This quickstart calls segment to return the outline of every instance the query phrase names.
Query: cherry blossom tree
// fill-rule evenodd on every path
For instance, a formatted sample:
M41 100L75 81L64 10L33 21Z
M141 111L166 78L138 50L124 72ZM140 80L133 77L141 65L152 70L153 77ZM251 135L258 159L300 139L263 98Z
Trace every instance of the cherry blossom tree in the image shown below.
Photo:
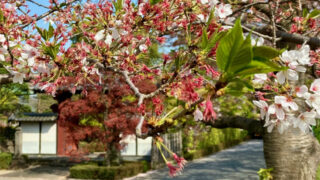
M312 135L310 127L315 124L320 112L319 93L320 89L318 65L320 52L319 25L320 6L318 1L306 0L289 1L277 0L262 1L257 0L239 1L193 0L141 0L134 2L127 0L101 0L97 2L70 0L63 1L49 0L50 5L46 6L34 0L3 0L0 6L0 63L7 71L0 83L30 81L33 85L55 96L59 90L68 90L74 93L79 88L85 96L92 89L106 93L116 82L120 89L129 89L137 110L133 116L138 118L134 131L137 136L143 138L153 135L159 148L169 152L175 161L175 165L165 159L172 175L182 170L185 161L165 147L158 136L169 128L178 128L182 118L194 113L194 119L218 128L235 127L262 134L264 142L264 150L267 167L275 169L271 172L275 179L314 179L319 160L320 145ZM260 109L260 118L254 119L243 117L221 117L218 110L219 104L212 100L227 94L238 95L254 95L253 103ZM30 16L28 2L48 10L45 14ZM144 86L156 86L152 92L144 92L138 84L145 81ZM47 28L37 27L37 21L47 20ZM120 78L124 82L119 86Z

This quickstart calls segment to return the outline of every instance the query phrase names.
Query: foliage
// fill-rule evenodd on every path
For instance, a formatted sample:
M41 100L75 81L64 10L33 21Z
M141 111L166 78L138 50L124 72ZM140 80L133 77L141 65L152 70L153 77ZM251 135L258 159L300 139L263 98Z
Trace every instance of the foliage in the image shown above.
M245 96L234 97L229 95L227 95L217 99L217 100L220 105L220 113L224 115L225 116L241 116L250 118L254 118L258 115L257 114L255 111L255 107L249 98Z
M62 89L75 93L80 88L84 97L77 101L67 100L59 105L60 119L73 135L71 143L94 136L107 145L106 149L119 148L120 139L135 131L138 136L151 135L155 137L170 128L194 123L186 115L190 117L193 111L197 112L197 120L213 121L221 115L214 112L220 107L213 108L212 100L227 94L238 96L245 94L256 95L251 97L260 109L261 114L260 118L264 120L266 129L270 132L276 127L281 134L288 128L298 127L305 132L310 132L309 126L315 124L315 116L320 110L319 94L320 90L320 79L315 80L310 88L305 86L296 87L292 81L299 81L299 74L310 74L306 79L315 79L320 71L310 73L311 67L319 64L319 51L311 48L319 48L317 41L319 22L318 0L298 1L272 1L253 3L249 1L228 1L200 0L179 0L175 1L165 0L133 1L129 0L99 1L49 1L48 12L34 18L27 3L43 6L32 1L18 1L4 0L0 5L0 60L1 68L5 67L12 77L12 81L21 83L31 77L33 85L56 97ZM300 50L278 50L277 45L288 46L288 42L298 44L312 36L316 41L307 41L303 46L291 47ZM46 28L37 27L37 21L43 18L52 23ZM177 100L176 107L168 108L164 105L170 97ZM300 109L296 102L300 99L307 103ZM151 87L152 91L145 91L145 87ZM231 114L240 114L233 109ZM250 107L244 111L249 114ZM293 36L294 32L302 36ZM243 34L244 29L250 34ZM258 88L255 83L261 84ZM96 94L91 94L94 89Z
M265 169L261 168L258 172L260 180L271 180L273 179L271 173L273 170L273 168Z
M90 179L109 179L107 180L121 179L125 177L130 177L142 172L146 172L149 168L149 166L144 162L142 163L138 162L134 162L136 163L126 163L121 166L110 166L112 167L99 166L96 164L92 164L76 165L70 168L70 176L71 178Z
M67 139L67 144L76 147L65 153L69 154L82 153L87 153L92 151L92 148L104 149L106 151L113 149L118 151L123 148L120 143L121 139L126 137L126 136L134 133L134 128L137 123L136 113L137 115L137 109L135 105L136 99L131 100L131 89L123 88L125 84L121 78L115 74L110 74L108 93L103 94L99 91L89 91L88 95L72 99L68 99L59 105L59 109L60 115L58 121L60 121L65 129L65 133L70 134ZM154 86L149 80L135 82L142 92L150 92L156 88ZM90 149L80 148L86 151L77 151L79 145L79 141L86 141L90 144L90 142L101 142L102 146L98 145L94 147L90 145L87 146ZM87 145L81 144L82 147ZM115 82L116 78L118 82Z
M14 140L15 136L15 128L9 126L3 127L0 126L0 143L3 142L5 142L7 140Z
M236 144L246 139L247 136L247 132L243 130L231 128L223 129L210 128L209 130L205 130L206 128L202 126L197 128L190 129L185 129L183 135L183 149L184 157L189 160L199 158L213 153Z
M8 169L11 163L12 159L12 154L10 153L3 152L5 153L0 153L0 169Z
M0 90L0 114L9 115L12 113L26 112L30 112L31 110L31 108L29 106L20 104L19 102L19 98L17 97L22 96L27 97L28 93L28 88L27 84L22 84L22 85L12 83L14 84L9 84L1 85Z

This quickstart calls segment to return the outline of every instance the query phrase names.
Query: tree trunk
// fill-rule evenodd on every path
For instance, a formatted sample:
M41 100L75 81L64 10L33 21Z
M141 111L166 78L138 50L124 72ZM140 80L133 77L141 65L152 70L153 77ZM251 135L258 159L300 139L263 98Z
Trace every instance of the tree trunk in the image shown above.
M265 132L263 137L264 143L264 154L267 168L273 168L272 175L275 180L316 180L316 173L320 158L320 146L317 140L313 136L313 134L304 134L298 129L291 127L282 134L280 134L275 128L272 133Z

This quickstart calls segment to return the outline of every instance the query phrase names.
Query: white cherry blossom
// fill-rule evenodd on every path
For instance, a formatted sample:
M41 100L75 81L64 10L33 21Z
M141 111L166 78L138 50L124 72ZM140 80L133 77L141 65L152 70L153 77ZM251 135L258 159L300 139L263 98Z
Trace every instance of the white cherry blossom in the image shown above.
M314 80L310 87L310 91L311 91L317 94L320 94L320 79L315 79L317 80Z
M230 4L219 4L215 10L215 16L220 18L223 19L232 14L232 9Z
M203 4L208 4L208 2L211 7L212 7L219 3L219 1L217 0L201 0L199 1Z
M313 108L318 112L316 113L320 114L320 95L318 94L311 94L306 100L305 102L312 108Z
M35 63L35 57L39 55L39 53L37 49L27 44L23 46L23 53L22 51L21 56L22 58L27 60L28 64L28 66L33 66Z
M260 108L260 113L261 119L265 119L264 118L266 115L268 111L268 105L265 101L261 100L257 101L253 101L253 102L256 106Z
M5 61L5 56L3 56L7 53L7 49L5 48L0 48L0 61Z
M112 37L113 39L112 35L111 35L108 33L105 38L105 41L104 42L109 46L110 46L112 42Z
M293 81L297 81L299 79L299 75L298 75L297 71L290 69L289 69L285 71L281 71L276 74L276 78L277 80L280 84L284 84L286 79Z
M104 39L105 34L105 30L100 30L99 33L98 31L94 37L95 41L99 41L103 39Z
M267 127L267 132L271 133L274 128L275 127L276 127L279 133L282 134L283 134L283 133L290 125L291 124L287 121L281 121L277 119L273 119L265 123L264 127Z
M281 61L285 63L285 64L290 66L290 64L295 63L293 64L297 65L296 58L296 51L287 51L287 50L283 52L280 56Z
M314 126L316 125L316 119L315 121L316 113L317 112L312 111L310 112L305 112L300 114L295 120L293 124L294 127L298 127L302 132L308 133L310 131L311 127L310 127L311 125Z
M289 112L290 111L297 111L299 109L297 104L290 98L284 97L285 99L281 104L284 109Z
M203 120L203 114L198 108L194 111L193 116L194 114L194 119L195 121L199 121Z
M143 44L142 43L139 47L139 50L143 52L144 52L148 49L147 45Z
M309 58L310 49L309 45L304 45L294 54L296 54L297 62L298 60L299 64L304 65L310 65L310 56Z
M255 73L254 78L252 82L256 84L263 84L268 78L267 79L267 74L256 74Z
M297 87L295 89L296 95L299 97L305 97L306 95L307 92L308 94L308 87L305 85L301 85L303 86Z
M25 77L25 74L17 71L12 71L13 76L14 75L13 79L13 83L17 83L22 84Z
M5 36L2 34L0 34L0 43L4 43L6 40Z

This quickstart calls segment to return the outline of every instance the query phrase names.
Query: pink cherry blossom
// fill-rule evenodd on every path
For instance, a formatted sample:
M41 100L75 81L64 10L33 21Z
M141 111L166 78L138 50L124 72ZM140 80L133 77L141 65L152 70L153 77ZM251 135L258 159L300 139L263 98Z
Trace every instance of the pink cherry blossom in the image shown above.
M174 153L173 152L173 157L177 164L180 169L181 170L182 170L187 162L184 158L178 156Z
M180 170L179 168L174 166L169 162L167 162L167 166L169 169L169 175L172 177L176 176L177 174Z
M204 113L204 120L207 120L208 121L212 119L216 119L217 117L217 116L214 110L213 111L213 106L211 101L210 98L211 97L207 98L206 103L206 105Z

